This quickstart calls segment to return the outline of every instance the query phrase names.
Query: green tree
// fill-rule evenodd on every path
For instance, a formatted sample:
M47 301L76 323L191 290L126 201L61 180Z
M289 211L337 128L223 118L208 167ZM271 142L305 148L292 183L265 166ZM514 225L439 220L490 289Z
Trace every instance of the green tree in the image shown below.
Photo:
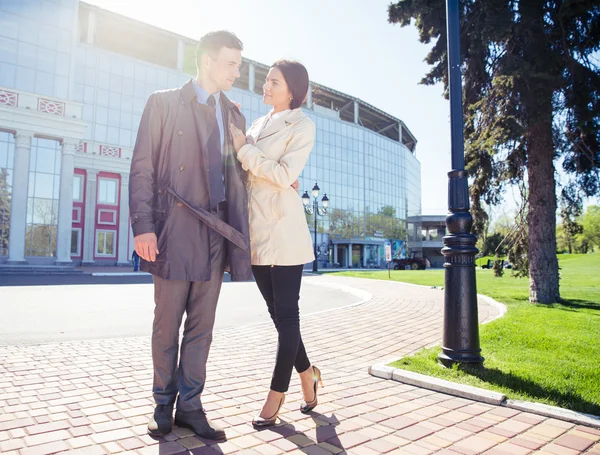
M582 217L583 237L589 242L590 246L600 247L600 206L595 205L593 206L588 206L585 212Z
M491 255L506 256L506 241L505 243L506 233L495 232L492 234L487 236L483 242L481 252L481 256L493 256Z
M383 206L375 213L371 213L368 209L366 212L366 236L374 236L375 231L382 231L384 238L391 239L406 239L406 224L405 220L401 219L396 216L396 209L392 206Z
M530 279L530 298L531 302L550 303L560 300L558 269L556 254L556 199L555 161L561 158L564 171L573 178L566 188L579 196L571 199L574 204L581 204L581 197L597 194L600 189L600 72L593 56L600 48L600 6L597 0L461 0L461 41L466 150L466 166L472 177L471 194L476 232L488 217L483 208L485 204L494 206L502 202L505 185L526 182L527 214L524 233L519 237L527 242L511 244L513 256L528 267ZM433 67L420 83L431 85L441 82L448 88L445 0L403 0L388 6L389 22L407 26L414 21L423 43L435 42L425 61Z
M332 236L337 236L348 239L359 235L359 231L362 231L361 226L361 220L353 214L355 213L350 209L345 210L343 209L330 209L330 232Z
M8 253L11 206L11 189L8 180L8 172L6 168L0 168L0 255L7 255Z

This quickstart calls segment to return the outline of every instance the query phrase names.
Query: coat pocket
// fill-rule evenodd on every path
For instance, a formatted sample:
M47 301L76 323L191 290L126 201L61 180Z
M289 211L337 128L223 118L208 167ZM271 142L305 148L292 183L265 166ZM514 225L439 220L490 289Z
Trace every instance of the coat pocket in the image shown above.
M277 205L278 210L279 218L293 216L291 217L295 217L302 216L303 212L303 205L299 196L297 192L291 188L282 191L278 192Z

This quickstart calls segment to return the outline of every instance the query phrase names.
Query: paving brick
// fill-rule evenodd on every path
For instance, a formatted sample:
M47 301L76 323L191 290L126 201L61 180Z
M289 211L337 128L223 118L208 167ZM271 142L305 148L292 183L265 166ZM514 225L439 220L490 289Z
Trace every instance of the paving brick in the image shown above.
M67 440L68 444L75 449L81 448L82 447L86 447L90 446L94 444L94 441L88 436L79 436L81 437L72 438Z
M398 436L412 441L416 441L430 435L435 431L420 424L416 424L418 425L411 426L403 429L395 433Z
M225 427L230 441L217 444L197 437L189 430L177 428L163 438L151 438L146 433L146 425L154 407L151 396L152 380L150 340L146 337L70 342L53 345L0 347L0 366L8 358L15 373L0 370L0 436L0 450L7 452L18 450L41 453L69 448L75 453L114 453L122 451L163 454L187 452L204 455L227 453L277 455L284 453L323 455L330 453L371 454L375 453L428 454L474 453L524 455L539 449L539 455L575 455L588 443L588 455L596 455L599 436L597 430L502 407L497 407L369 376L366 367L383 360L414 352L423 346L440 339L443 316L443 294L438 291L389 282L328 276L309 279L351 286L372 293L373 299L360 306L344 308L327 314L303 316L303 337L314 362L321 367L327 386L320 391L319 406L311 415L300 414L297 407L302 395L296 375L292 379L287 402L281 412L281 426L257 432L249 423L264 402L276 347L276 332L270 324L215 332L208 370L208 382L202 398L211 418ZM480 318L488 318L496 310L481 303ZM253 347L269 338L269 349L258 351ZM28 442L39 443L30 447L15 447Z
M600 437L600 429L588 427L580 425L575 428L575 429L579 431L585 432L590 434L593 435Z
M71 449L65 441L56 441L50 443L39 445L32 447L28 447L20 450L20 455L44 455L51 454Z
M382 438L378 438L380 439L375 439L366 443L365 446L375 451L375 452L383 454L391 451L397 448L397 445Z
M451 447L451 450L455 450L460 449L462 453L472 453L476 455L484 452L497 445L497 442L492 440L475 435L460 441L456 444Z
M389 427L395 430L400 430L413 425L417 423L415 420L400 416L386 420L380 423L381 425Z
M5 422L0 422L0 432L18 428L22 428L32 426L36 423L32 418L11 418L10 414L7 414L9 420L3 421Z
M525 438L526 437L516 437L510 440L511 444L516 445L533 450L537 450L542 447L545 443L541 441L537 441Z
M330 452L322 447L321 447L317 445L311 445L313 446L304 447L302 450L303 453L309 455L331 455L332 452ZM258 448L254 450L256 450L260 453L265 455L269 453L268 451L266 452L263 451L263 448Z
M556 439L555 444L583 452L593 445L594 441L589 439L569 434L566 434Z
M39 445L62 440L70 439L71 437L70 433L65 430L60 430L56 431L48 432L38 434L33 436L29 436L24 439L26 446L32 446Z
M34 435L60 430L67 429L71 426L68 421L58 421L39 425L29 426L27 428L27 433L30 435Z
M11 439L6 441L0 442L0 453L4 453L9 451L16 450L23 448L25 444L24 440L20 438L13 438Z
M142 448L138 450L138 453L142 455L170 455L182 453L186 453L186 449L181 445L176 442L168 442L159 444Z
M108 431L106 432L93 434L90 436L96 444L101 444L112 441L117 441L121 439L127 439L136 435L129 429L120 429L118 430Z

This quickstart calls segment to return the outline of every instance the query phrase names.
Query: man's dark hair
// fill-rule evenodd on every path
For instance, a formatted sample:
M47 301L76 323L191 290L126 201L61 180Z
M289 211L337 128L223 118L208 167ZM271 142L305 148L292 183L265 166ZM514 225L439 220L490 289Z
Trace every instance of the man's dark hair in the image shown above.
M203 54L209 54L212 58L216 58L216 56L223 47L234 49L243 50L243 44L239 38L234 33L223 30L210 32L200 38L196 51L196 59L197 67L200 68L200 60Z
M291 60L280 60L272 64L271 68L278 68L281 72L291 93L293 98L290 104L290 108L293 109L299 108L305 101L309 87L309 77L306 68L299 62Z

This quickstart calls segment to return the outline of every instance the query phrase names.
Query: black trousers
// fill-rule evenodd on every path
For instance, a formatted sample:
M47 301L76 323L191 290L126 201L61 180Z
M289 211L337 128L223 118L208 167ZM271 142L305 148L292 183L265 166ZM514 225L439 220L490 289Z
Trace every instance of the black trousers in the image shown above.
M278 346L275 366L271 383L271 390L283 393L287 392L293 368L299 373L306 371L311 365L306 353L300 332L299 309L299 295L302 275L303 265L293 266L252 266L253 273L259 289L267 304L268 310L278 332Z

